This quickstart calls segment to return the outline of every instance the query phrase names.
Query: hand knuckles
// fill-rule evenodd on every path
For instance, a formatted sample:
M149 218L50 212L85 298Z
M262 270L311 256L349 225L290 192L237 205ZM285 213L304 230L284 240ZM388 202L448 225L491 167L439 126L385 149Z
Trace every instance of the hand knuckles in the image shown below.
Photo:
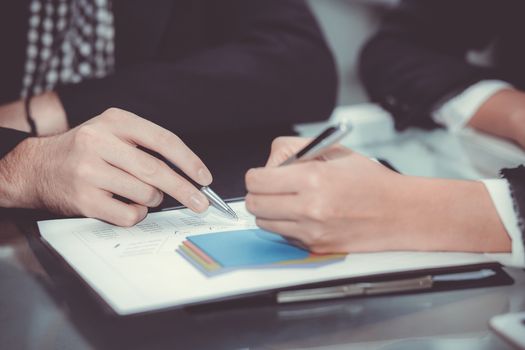
M152 204L152 206L158 206L163 202L164 198L164 193L160 191L157 191L156 197L155 200Z
M326 254L333 253L335 249L331 249L327 246L319 244L315 244L309 248L312 253L317 254Z
M115 107L111 107L107 109L101 114L101 116L104 120L111 121L119 122L125 119L127 115L123 110Z
M305 231L305 237L304 235L303 240L309 247L313 247L318 245L323 242L323 238L324 234L322 230L318 228L310 228Z
M173 147L182 142L180 138L170 131L166 129L160 129L157 135L157 140L160 145L167 149L173 148Z
M305 186L309 188L311 190L317 190L321 188L322 187L323 179L321 170L321 166L317 163L319 162L312 162L312 164L308 167L310 168L306 171L305 182Z
M179 181L173 181L170 188L171 191L176 194L179 194L181 198L184 198L189 199L192 195L197 194L198 194L198 191L193 186L188 184L181 180Z
M156 158L152 157L148 157L148 158L142 161L141 164L141 171L143 175L147 178L154 178L160 175L160 171L161 172L164 165L164 163L160 160Z
M99 136L99 131L94 124L87 124L81 126L76 130L74 138L75 144L83 148L87 148L91 147L95 143Z
M96 174L96 168L92 163L87 160L82 160L75 165L73 169L73 175L75 179L92 179Z
M254 169L250 169L245 175L245 181L247 188L247 189L249 192L253 191L255 183L256 183L257 175L255 170Z
M328 217L327 212L327 211L323 206L316 203L309 203L311 204L306 207L305 212L307 218L313 221L322 222L326 221Z
M130 207L122 212L121 214L120 223L121 221L121 226L128 227L129 227L133 226L139 222L143 219L143 214L139 209L134 207Z
M245 203L246 207L249 212L254 213L256 212L256 201L254 196L249 194L250 195L247 195L245 199Z
M280 148L286 143L287 137L285 137L281 136L276 138L272 141L271 148L272 150L276 150Z
M274 231L271 225L268 221L259 219L257 217L255 222L258 227L267 231L273 232Z
M151 206L156 205L158 205L160 196L159 191L152 187L148 187L143 193L144 199L145 204L147 204Z

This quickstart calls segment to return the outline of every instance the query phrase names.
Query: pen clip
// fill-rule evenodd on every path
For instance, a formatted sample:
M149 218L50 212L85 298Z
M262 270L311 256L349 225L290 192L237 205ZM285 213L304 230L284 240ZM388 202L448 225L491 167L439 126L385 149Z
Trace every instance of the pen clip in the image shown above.
M383 282L363 283L348 284L344 285L329 287L316 288L300 290L284 291L277 293L277 303L289 303L306 301L323 300L356 296L367 295L377 295L389 293L411 291L428 289L432 288L433 284L432 276L424 276L424 277Z

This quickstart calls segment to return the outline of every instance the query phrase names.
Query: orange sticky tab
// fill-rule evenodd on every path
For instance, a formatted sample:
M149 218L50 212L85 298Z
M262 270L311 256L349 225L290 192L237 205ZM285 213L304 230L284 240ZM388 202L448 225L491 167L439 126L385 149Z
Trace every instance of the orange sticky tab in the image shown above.
M187 240L183 242L183 244L197 255L203 260L207 262L208 264L212 264L217 263L204 252L190 241Z
M187 247L183 245L182 245L178 248L180 249L190 257L193 261L201 266L208 271L214 271L221 268L219 265L215 263L211 264L208 263L203 260L198 256L190 249Z

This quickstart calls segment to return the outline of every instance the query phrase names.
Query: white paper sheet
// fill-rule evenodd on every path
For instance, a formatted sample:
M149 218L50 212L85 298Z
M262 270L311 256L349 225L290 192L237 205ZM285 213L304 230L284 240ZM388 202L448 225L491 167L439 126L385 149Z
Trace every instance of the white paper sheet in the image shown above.
M244 269L209 278L205 276L183 258L176 250L185 238L190 235L255 227L254 218L245 210L244 201L231 204L240 217L240 221L231 221L212 208L206 214L197 215L185 209L150 214L144 221L132 228L120 228L92 219L70 219L43 221L38 223L41 235L118 314L125 315L190 304L248 293L301 284L344 278L395 272L490 262L489 258L481 254L453 253L425 253L403 252L364 254L351 254L343 261L318 267L268 268Z

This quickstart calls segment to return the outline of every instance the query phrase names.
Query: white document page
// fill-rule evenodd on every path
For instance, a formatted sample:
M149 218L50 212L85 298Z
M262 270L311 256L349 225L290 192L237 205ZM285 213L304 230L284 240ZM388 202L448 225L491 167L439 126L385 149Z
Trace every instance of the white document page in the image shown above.
M363 254L351 254L343 261L316 267L291 267L242 269L207 278L176 251L187 236L213 232L256 228L254 218L246 211L244 201L230 204L239 215L240 221L230 220L212 208L202 215L183 209L149 214L145 220L132 228L121 228L93 219L69 219L42 221L38 223L41 235L102 298L120 315L124 315L190 304L248 293L314 282L376 274L490 262L489 258L481 254L453 253L425 253L403 252Z

